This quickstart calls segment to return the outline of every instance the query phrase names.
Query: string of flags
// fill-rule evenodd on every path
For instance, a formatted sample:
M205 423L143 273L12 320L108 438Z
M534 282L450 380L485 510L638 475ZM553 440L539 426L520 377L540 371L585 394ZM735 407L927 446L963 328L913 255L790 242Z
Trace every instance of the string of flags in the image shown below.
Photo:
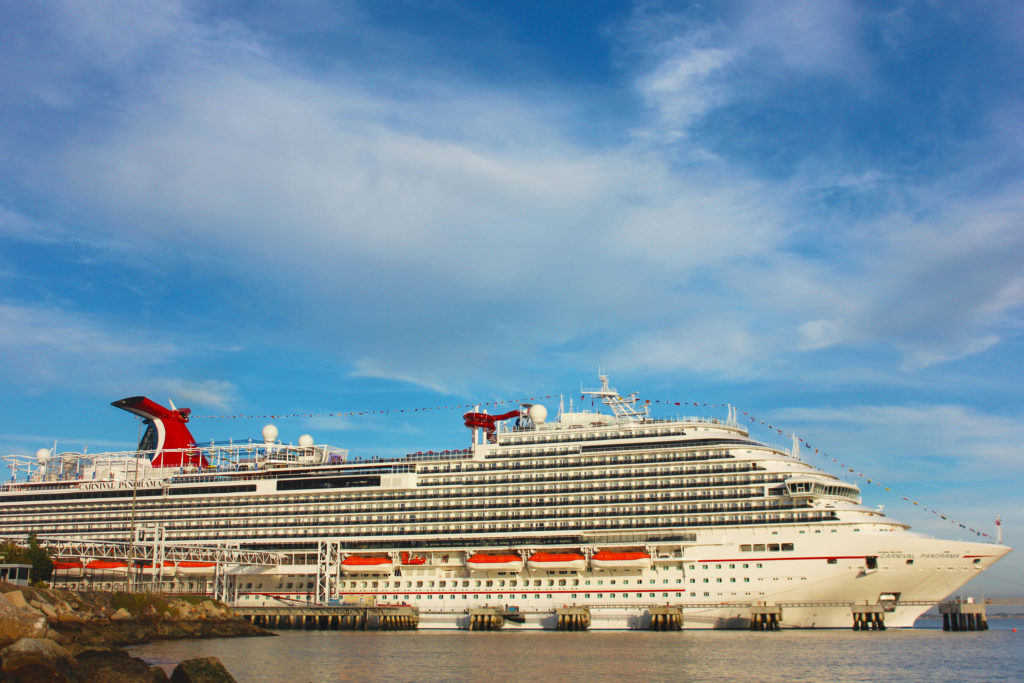
M422 413L527 404L559 397L552 395L525 398L416 408L364 410L318 413L286 413L251 415L247 414L191 416L195 419L281 419L394 415ZM973 528L892 489L856 470L824 451L814 447L802 438L797 436L797 441L814 454L827 458L841 468L858 477L866 483L898 496L917 507L980 537L993 538L990 534ZM691 406L698 407L727 408L730 404L669 401L657 399L651 399L644 402L681 407ZM785 431L744 411L740 411L750 422L762 425L782 436L793 438L793 434Z
M366 416L407 414L453 410L470 409L508 405L520 405L558 397L551 395L534 397L486 402L475 402L471 404L463 404L415 408L367 410L321 413L283 413L254 415L248 414L218 415L192 415L191 419L239 419L243 420L258 419L285 419L335 417Z
M934 509L908 497L894 490L871 478L842 462L828 453L812 446L813 445L796 435L796 440L809 450L813 449L814 454L827 458L840 467L862 479L865 483L873 485L895 495L899 496L904 500L936 516L978 536L989 538L993 538L990 534L977 530L954 519ZM744 411L739 411L751 422L760 424L782 436L794 438L794 434L785 431ZM652 399L651 403L659 403L677 406L728 407L728 404L715 403L675 402Z

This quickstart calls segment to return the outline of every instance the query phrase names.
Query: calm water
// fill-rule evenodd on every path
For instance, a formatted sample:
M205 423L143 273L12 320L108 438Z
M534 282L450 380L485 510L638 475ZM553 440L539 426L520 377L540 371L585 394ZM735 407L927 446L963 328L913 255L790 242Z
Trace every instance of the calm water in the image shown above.
M279 681L499 681L504 680L561 681L584 679L600 681L647 680L751 681L1024 681L1024 620L992 619L990 631L981 633L943 633L940 622L919 622L923 628L877 632L834 630L753 633L745 631L623 632L569 633L547 632L492 633L448 632L328 632L281 631L279 637L162 642L132 647L128 651L170 671L183 658L217 655L240 682Z

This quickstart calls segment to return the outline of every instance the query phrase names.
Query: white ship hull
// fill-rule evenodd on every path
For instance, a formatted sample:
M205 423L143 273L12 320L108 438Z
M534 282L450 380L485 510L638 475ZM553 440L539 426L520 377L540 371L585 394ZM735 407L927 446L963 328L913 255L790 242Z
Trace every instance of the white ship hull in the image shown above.
M905 627L1011 550L1001 545L936 539L908 532L909 527L861 504L859 487L804 463L797 441L789 450L753 440L732 409L728 418L651 418L634 397L623 398L602 379L602 389L587 391L615 413L561 412L552 424L538 403L495 416L477 412L462 416L475 433L471 449L348 462L347 452L301 440L298 448L275 443L276 427L264 443L198 446L185 427L187 411L166 409L140 396L114 403L151 423L137 451L86 456L79 453L14 460L31 472L27 480L0 485L0 538L23 539L30 530L55 548L63 564L103 556L94 544L140 537L131 552L178 563L152 590L206 593L243 605L345 604L412 605L419 609L421 628L465 628L474 609L506 614L505 629L556 628L560 608L587 608L592 629L647 628L654 610L680 610L684 628L746 627L758 605L780 610L782 628L850 628L858 605L883 613L887 627ZM55 580L73 588L112 588L125 569L95 573L87 569L58 573ZM274 560L228 559L231 549L277 554ZM389 562L365 564L366 558L388 558ZM219 574L205 559L221 561Z
M681 557L665 557L670 549L664 547L651 568L577 571L510 571L497 578L470 578L478 575L448 567L405 568L399 577L379 577L376 582L343 582L339 598L342 603L391 605L408 604L420 609L419 629L467 629L471 609L496 608L520 619L505 619L503 629L556 629L558 608L584 607L590 610L590 630L647 629L650 625L650 608L666 606L682 608L684 628L747 628L752 605L780 605L783 628L851 628L855 606L877 606L884 595L896 598L883 614L886 627L911 627L922 613L954 592L1010 551L1006 546L934 539L904 532L876 534L851 528L815 535L816 529L790 529L791 535L738 535L736 543L712 543L674 548ZM262 606L315 600L313 592L283 593L284 585L304 578L297 572L255 584L251 593L240 594L238 604ZM744 544L789 536L797 539L793 551L768 554L739 550ZM867 558L875 558L874 568L867 568Z

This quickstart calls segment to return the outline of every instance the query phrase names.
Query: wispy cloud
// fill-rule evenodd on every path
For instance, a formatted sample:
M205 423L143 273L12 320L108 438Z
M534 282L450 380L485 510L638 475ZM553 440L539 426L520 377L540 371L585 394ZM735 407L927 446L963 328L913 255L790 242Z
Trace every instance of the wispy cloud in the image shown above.
M231 382L211 379L194 380L164 375L167 369L195 349L186 349L151 332L127 327L111 321L59 309L0 303L0 355L6 360L5 381L29 392L41 392L55 388L64 388L77 392L110 395L134 394L141 391L165 393L212 407L226 408L235 397L236 387Z
M1020 439L1024 438L1024 423L1019 416L991 414L966 406L953 404L921 405L897 405L858 405L840 408L793 408L777 411L772 418L794 429L825 430L824 441L839 445L831 449L838 455L854 456L885 468L889 472L897 472L904 478L920 477L924 480L952 480L981 465L991 466L994 473L1020 470L1024 465L1018 455ZM916 469L929 462L932 466L925 477ZM885 441L879 441L878 434L885 434Z
M849 3L746 2L728 11L665 12L658 5L642 5L618 33L624 75L645 114L623 122L624 128L648 133L612 144L571 135L579 108L526 95L527 88L500 88L461 72L419 71L419 81L400 78L411 55L396 54L372 68L376 81L343 61L330 69L316 68L285 42L243 23L205 15L193 6L166 2L150 13L126 5L48 9L56 18L43 30L55 48L35 71L39 82L69 89L67 97L96 114L59 131L41 155L19 155L34 191L52 193L84 219L61 235L121 247L124 263L150 263L173 275L180 305L201 300L226 325L248 334L254 318L272 311L274 343L332 349L355 377L390 378L439 391L463 391L470 379L525 371L551 348L568 349L590 368L595 355L647 373L664 366L739 379L789 366L802 354L884 350L890 367L908 374L993 350L1015 334L1021 297L1020 244L1012 228L1021 208L991 192L958 212L946 192L962 176L943 168L924 178L840 146L823 149L786 140L749 138L747 108L790 117L794 92L811 102L820 87L844 90L882 77L862 7ZM788 143L789 173L765 173L749 159L753 152L771 157ZM207 278L213 273L246 294L208 303ZM205 384L210 405L227 405L236 389ZM336 18L345 32L358 33L363 18L355 11ZM23 237L30 223L55 224L10 209ZM103 104L83 84L102 84ZM850 94L864 101L886 90Z

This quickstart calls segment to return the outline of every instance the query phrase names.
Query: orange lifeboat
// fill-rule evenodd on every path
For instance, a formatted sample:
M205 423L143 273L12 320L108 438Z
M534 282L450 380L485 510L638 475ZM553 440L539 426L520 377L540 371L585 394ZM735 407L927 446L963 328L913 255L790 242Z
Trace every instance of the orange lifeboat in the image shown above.
M53 563L53 567L55 571L80 571L83 567L83 563L79 561L63 561L55 560Z
M518 571L523 568L523 561L519 556L512 554L495 554L475 553L466 560L466 567L472 570L479 571L492 571L509 570Z
M388 557L374 556L376 557L365 557L353 555L345 558L341 563L341 568L343 572L352 573L390 573L393 565L392 560Z
M586 567L586 560L584 556L578 553L551 553L542 551L533 554L527 561L527 565L530 570L562 570L583 571Z
M127 572L127 562L122 561L92 560L85 565L85 568L92 570L116 571Z
M592 566L596 569L645 569L651 566L651 557L648 553L640 551L599 551L592 556L591 560Z
M179 561L176 565L176 572L186 574L210 574L214 573L215 563L211 562L189 561Z

